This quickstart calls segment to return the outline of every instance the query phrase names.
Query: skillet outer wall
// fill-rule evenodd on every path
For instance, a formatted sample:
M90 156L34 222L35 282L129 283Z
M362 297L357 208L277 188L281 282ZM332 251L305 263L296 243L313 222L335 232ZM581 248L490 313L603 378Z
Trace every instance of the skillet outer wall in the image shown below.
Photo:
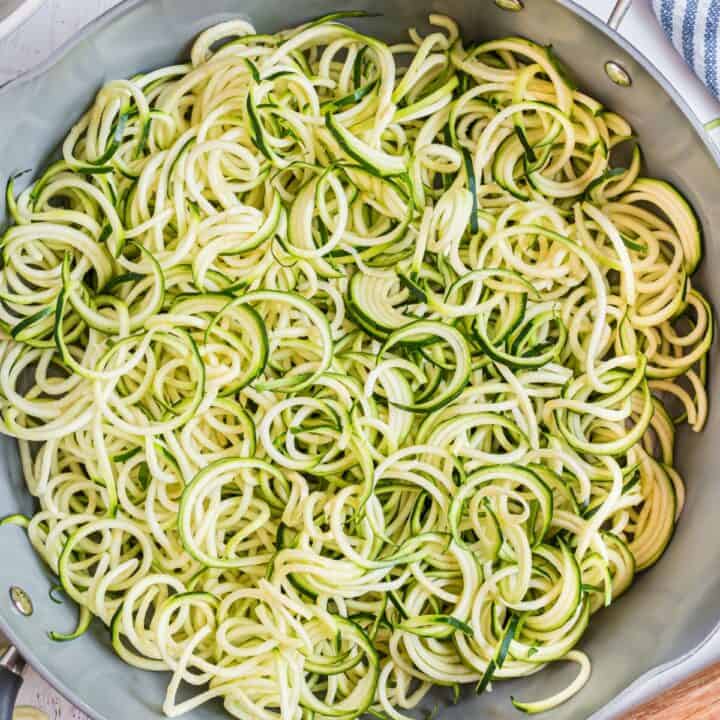
M648 61L582 9L565 0L528 0L520 13L501 12L490 0L306 0L302 3L259 0L127 0L84 29L44 65L0 90L0 178L29 167L39 170L103 82L185 58L192 37L208 25L240 13L249 17L260 31L272 31L331 11L362 8L385 16L352 22L360 30L398 41L409 26L425 29L428 12L447 13L460 21L465 39L476 40L512 34L553 45L585 90L628 119L641 139L649 173L673 182L691 199L705 230L705 260L694 281L720 308L720 288L710 283L711 272L720 270L720 250L711 230L720 227L720 156L706 141L701 126ZM720 591L720 526L713 513L720 504L720 484L715 480L720 461L720 414L712 405L705 433L681 432L675 461L688 482L687 504L672 544L655 568L639 577L630 591L611 608L596 615L581 645L593 659L593 679L575 699L554 711L552 720L609 719L614 714L601 708L644 673L691 650L712 632L720 615L715 599ZM112 654L106 629L96 624L84 638L71 643L53 643L46 631L74 627L75 616L69 602L59 607L47 597L52 577L17 527L0 528L0 628L11 638L34 667L74 703L97 720L152 720L160 717L165 677L128 667ZM442 708L442 720L464 720L474 714L498 720L520 717L509 703L510 694L527 700L547 695L550 687L569 677L564 668L552 668L530 679L497 684L494 692L477 699L467 693L461 706ZM14 440L0 437L0 513L28 512L33 508L24 486ZM10 605L7 587L20 584L32 597L36 610L31 619L21 617ZM634 79L630 89L616 87L605 77L602 67L610 58L620 62ZM219 705L204 706L187 717L197 720L224 717ZM710 377L717 368L717 349L710 355Z

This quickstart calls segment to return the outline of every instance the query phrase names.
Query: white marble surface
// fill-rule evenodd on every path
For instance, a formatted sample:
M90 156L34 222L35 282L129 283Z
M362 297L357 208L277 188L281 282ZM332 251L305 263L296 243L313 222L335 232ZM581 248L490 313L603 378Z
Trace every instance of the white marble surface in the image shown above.
M39 64L86 23L116 4L118 0L48 0L46 4L14 34L0 42L0 84ZM679 88L702 122L707 122L720 116L720 106L676 55L670 43L661 33L652 14L649 0L636 0L620 26L620 32L657 65L675 87ZM85 715L70 705L30 668L27 668L19 702L37 707L47 713L51 720L85 720ZM700 651L680 667L676 663L632 693L634 701L651 696L681 678L713 661L720 660L720 635L708 640ZM612 9L614 0L577 0L596 15L606 20Z

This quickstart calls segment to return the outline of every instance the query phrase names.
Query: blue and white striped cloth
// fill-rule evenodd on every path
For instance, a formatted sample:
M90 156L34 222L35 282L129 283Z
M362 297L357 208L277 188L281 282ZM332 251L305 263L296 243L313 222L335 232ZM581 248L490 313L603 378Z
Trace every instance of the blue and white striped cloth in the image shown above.
M652 0L654 10L666 35L671 39L675 47L710 90L716 98L720 99L720 0Z

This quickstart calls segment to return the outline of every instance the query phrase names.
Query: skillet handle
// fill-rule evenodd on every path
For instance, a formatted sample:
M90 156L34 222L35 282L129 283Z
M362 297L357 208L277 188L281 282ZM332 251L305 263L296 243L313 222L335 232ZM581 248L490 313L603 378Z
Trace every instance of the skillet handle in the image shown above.
M633 0L616 0L615 4L611 13L606 22L607 25L613 30L617 31L624 18L629 10Z
M634 0L615 0L612 10L605 23L611 29L617 32L621 24L625 18L632 5ZM720 116L704 123L704 128L710 140L720 151Z
M20 673L24 665L24 662L15 648L10 646L0 658L0 720L12 720L15 703L18 693L22 684L22 678Z

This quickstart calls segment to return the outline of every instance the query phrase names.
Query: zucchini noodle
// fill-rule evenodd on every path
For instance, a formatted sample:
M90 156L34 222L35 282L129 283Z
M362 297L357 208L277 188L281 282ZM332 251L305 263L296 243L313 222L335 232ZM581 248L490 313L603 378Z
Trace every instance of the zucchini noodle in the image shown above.
M63 142L61 157L19 194L9 182L6 203L13 220L2 237L0 385L3 432L17 438L26 484L40 506L31 518L15 515L4 522L22 526L80 612L77 628L54 639L78 638L96 617L110 629L116 654L135 667L170 673L163 711L175 717L217 697L231 716L251 720L406 718L435 686L488 690L496 680L526 676L560 660L579 666L570 686L545 699L512 702L527 713L546 711L579 692L590 676L590 661L577 647L593 613L609 605L664 553L683 505L683 481L674 466L675 426L686 421L699 432L707 417L706 358L712 339L712 310L691 279L701 257L700 225L687 201L665 181L642 177L642 158L628 122L576 89L550 49L513 37L467 46L451 18L431 15L432 32L393 46L359 33L333 15L275 34L258 34L245 20L228 21L199 35L188 62L108 83Z

